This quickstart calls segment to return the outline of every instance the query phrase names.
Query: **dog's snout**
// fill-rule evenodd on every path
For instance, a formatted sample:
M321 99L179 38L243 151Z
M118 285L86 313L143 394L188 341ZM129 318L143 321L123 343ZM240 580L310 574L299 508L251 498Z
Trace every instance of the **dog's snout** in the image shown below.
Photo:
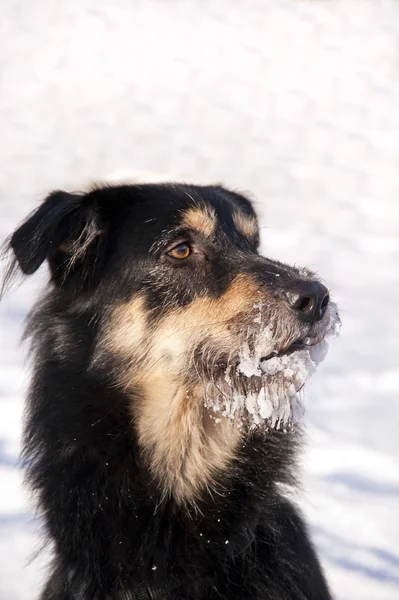
M295 310L298 314L299 318L304 321L320 321L323 317L329 303L329 294L327 289L324 285L317 281L298 281L290 289L285 291L284 294L286 300L291 309Z

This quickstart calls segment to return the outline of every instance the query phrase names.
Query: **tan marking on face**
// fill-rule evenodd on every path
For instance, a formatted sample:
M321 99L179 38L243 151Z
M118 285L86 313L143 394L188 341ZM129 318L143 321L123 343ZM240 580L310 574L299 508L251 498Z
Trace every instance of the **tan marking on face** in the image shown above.
M243 214L242 212L233 212L233 220L235 225L240 232L245 236L253 240L257 236L258 232L258 223L256 217Z
M132 301L121 305L112 313L104 338L103 345L113 353L123 357L126 360L136 359L145 349L145 340L147 333L148 314L145 308L145 301L144 296L140 295L135 297Z
M212 209L204 207L193 207L184 212L182 224L185 227L197 231L207 237L211 237L216 230L217 220L216 216Z
M204 406L204 391L192 365L193 352L203 343L203 353L216 347L221 352L229 353L237 342L237 333L234 321L238 324L240 315L248 313L259 299L259 290L256 281L249 275L240 274L235 278L225 293L219 298L199 297L186 306L172 310L149 328L143 297L136 298L131 302L120 306L111 317L109 332L106 339L107 347L115 354L121 357L120 385L127 391L132 390L132 412L141 447L148 460L149 467L167 495L172 495L180 502L195 501L204 489L212 487L219 472L225 470L234 457L243 434L227 418L218 423L212 421L210 412ZM142 390L141 396L137 399L137 389ZM187 379L198 382L187 385Z
M156 330L148 343L147 363L157 363L161 360L167 369L171 369L178 373L185 373L189 367L193 351L206 339L208 345L217 347L221 352L229 352L236 341L235 328L230 326L237 317L250 311L259 299L259 287L256 281L249 275L240 274L234 280L223 295L215 299L208 296L198 297L187 306L170 311L157 325Z

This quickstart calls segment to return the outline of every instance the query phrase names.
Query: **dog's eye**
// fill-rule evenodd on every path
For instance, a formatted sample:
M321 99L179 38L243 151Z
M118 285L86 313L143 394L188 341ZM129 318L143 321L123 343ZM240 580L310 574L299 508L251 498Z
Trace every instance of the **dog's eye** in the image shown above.
M175 259L185 259L189 257L192 252L192 250L188 243L181 243L170 250L167 254L171 257Z

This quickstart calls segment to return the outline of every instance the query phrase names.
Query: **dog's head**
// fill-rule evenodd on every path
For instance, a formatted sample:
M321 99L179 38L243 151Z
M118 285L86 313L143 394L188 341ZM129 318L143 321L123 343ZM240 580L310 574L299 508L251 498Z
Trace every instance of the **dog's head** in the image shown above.
M259 428L289 429L295 417L297 396L318 359L323 341L336 327L338 317L326 287L308 270L291 267L259 255L258 221L250 201L243 196L218 186L158 185L100 186L85 194L53 193L13 235L10 242L21 271L31 274L47 259L50 267L53 289L63 300L66 314L89 311L98 326L89 368L96 374L106 370L131 399L132 420L140 444L146 452L151 468L178 497L187 497L208 481L214 471L227 465L244 431Z

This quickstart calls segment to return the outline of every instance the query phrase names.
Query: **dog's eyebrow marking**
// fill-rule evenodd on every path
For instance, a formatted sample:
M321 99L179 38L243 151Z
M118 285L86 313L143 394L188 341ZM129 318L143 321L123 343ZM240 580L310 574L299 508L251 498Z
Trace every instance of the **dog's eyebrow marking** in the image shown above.
M207 237L211 237L214 233L216 229L217 221L216 215L212 209L205 207L193 207L184 212L183 216L182 225L188 229L192 229L201 233Z
M258 233L258 223L256 217L244 214L245 213L234 211L232 217L233 215L233 220L236 227L242 234L248 238L252 239L256 237Z

